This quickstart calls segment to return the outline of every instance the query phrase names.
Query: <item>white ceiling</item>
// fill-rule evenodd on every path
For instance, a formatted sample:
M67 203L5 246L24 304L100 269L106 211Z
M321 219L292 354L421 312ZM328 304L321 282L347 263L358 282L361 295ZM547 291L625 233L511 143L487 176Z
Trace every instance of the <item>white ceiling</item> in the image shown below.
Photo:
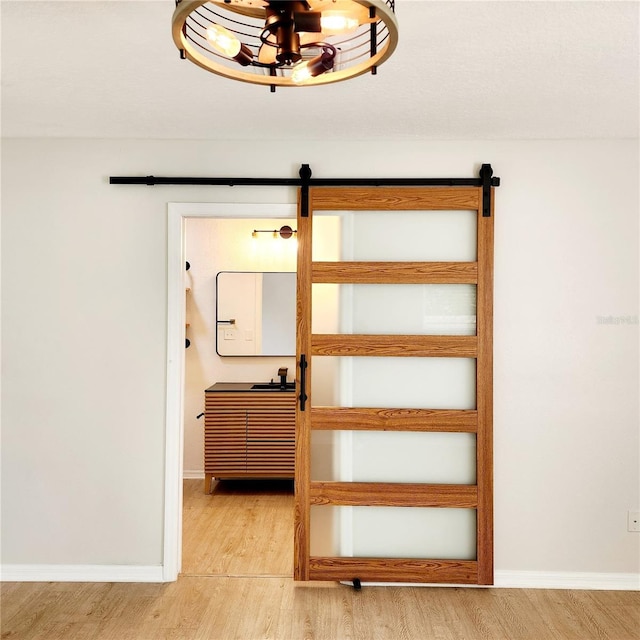
M218 77L180 59L169 32L174 0L1 0L2 52L2 136L10 137L174 138L179 139L369 139L374 138L473 139L590 138L637 137L639 116L639 1L466 1L396 0L400 39L395 55L379 68L377 76L366 75L346 82L317 87L268 89Z

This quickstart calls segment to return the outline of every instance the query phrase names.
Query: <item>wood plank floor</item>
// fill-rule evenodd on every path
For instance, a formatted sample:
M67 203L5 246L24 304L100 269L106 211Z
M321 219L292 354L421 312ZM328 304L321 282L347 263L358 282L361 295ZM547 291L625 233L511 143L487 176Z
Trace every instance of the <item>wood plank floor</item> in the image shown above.
M183 551L182 574L195 576L214 575L242 576L246 575L275 576L289 577L293 575L293 482L289 480L248 480L215 482L212 494L204 494L202 480L184 480L183 519Z
M636 592L389 587L365 587L360 591L335 583L294 584L291 578L267 577L182 577L170 584L92 583L3 583L2 588L2 638L26 640L419 640L638 640L640 624L640 594Z
M0 637L15 640L453 640L640 640L640 592L396 587L365 587L360 591L337 583L294 583L292 579L292 496L290 487L220 484L212 496L203 493L202 481L185 481L183 573L175 584L98 583L3 583L0 598ZM212 527L217 535L207 536Z

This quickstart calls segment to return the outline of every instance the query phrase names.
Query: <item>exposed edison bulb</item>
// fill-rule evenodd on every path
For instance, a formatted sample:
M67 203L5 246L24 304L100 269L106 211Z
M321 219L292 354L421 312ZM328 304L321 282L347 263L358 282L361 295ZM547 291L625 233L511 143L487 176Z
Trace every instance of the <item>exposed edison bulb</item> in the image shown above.
M291 77L291 81L296 84L301 84L310 79L312 76L311 70L307 61L303 63L299 63L295 65L292 71Z
M326 11L328 12L323 12L321 19L321 28L324 35L336 35L356 29L359 25L358 19L347 14L339 12Z
M241 42L235 35L223 26L213 23L206 30L207 39L215 49L224 55L233 58L239 54L241 47Z
M306 62L300 63L294 66L291 76L291 81L296 84L301 84L310 79L333 69L337 51L335 47L327 43L321 43L322 50L321 54Z

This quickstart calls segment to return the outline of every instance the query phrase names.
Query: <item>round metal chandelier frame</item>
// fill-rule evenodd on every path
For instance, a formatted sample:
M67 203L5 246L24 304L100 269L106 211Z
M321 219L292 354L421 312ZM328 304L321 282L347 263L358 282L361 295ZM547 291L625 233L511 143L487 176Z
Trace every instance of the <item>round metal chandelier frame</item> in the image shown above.
M172 19L172 31L173 39L182 56L208 71L235 80L274 87L289 86L311 86L343 81L377 69L395 50L398 40L398 28L394 10L395 0L309 0L305 2L270 2L266 0L178 0ZM298 43L298 49L292 54L286 53L288 46L280 41L281 33L269 24L275 12L288 12L288 5L304 7L305 11L295 14L306 21L296 33L286 34L287 44L292 36ZM321 15L337 13L357 18L357 26L346 32L306 31L307 16L311 14ZM211 29L220 31L237 41L238 54L234 57L222 53L212 45L210 37ZM303 63L312 66L316 75L307 76L303 81L295 79L295 69Z

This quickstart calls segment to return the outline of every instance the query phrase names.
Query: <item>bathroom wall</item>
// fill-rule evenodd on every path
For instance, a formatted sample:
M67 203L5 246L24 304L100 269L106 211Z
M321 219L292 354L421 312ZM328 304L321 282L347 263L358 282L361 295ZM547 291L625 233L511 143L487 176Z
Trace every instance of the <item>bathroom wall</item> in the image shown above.
M257 229L279 228L288 221L282 219L267 219L263 220L243 219L187 218L185 234L185 254L191 268L185 272L185 285L189 290L186 297L187 334L190 344L185 353L184 477L204 477L203 456L203 441L204 419L195 419L204 409L204 390L216 382L267 381L275 377L280 366L289 367L289 381L295 378L295 357L221 357L216 352L216 274L221 271L296 271L296 243L294 239L285 240L268 236L252 238L252 230Z

